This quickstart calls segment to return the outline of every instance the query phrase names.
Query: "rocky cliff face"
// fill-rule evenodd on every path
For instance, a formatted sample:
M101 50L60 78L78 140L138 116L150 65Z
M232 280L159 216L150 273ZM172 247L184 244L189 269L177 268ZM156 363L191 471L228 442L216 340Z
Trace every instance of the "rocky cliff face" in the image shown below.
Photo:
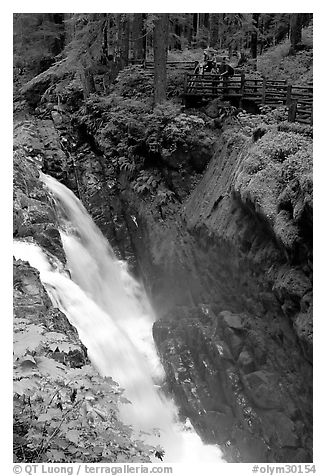
M67 150L64 160L65 178L56 176L77 192L99 226L121 256L129 261L143 280L159 317L154 326L153 334L166 371L169 388L175 395L183 415L189 417L205 441L221 444L228 461L308 462L312 460L312 228L311 165L304 154L311 145L310 138L275 128L253 143L250 137L225 132L217 141L216 152L199 182L193 159L183 158L185 172L181 181L174 177L173 183L182 202L172 203L158 211L150 200L145 200L131 190L124 172L117 178L101 151L90 137L77 137L71 128L68 142L76 144L75 150ZM67 137L69 126L56 117L57 127L61 137ZM55 175L51 160L45 160L45 168L51 175Z
M126 209L124 215L142 275L157 312L163 317L154 325L154 336L167 372L167 379L185 415L190 417L205 440L222 444L228 461L312 461L312 339L311 199L309 186L301 187L296 183L297 177L290 178L284 187L279 181L287 167L285 156L276 175L268 183L269 190L261 190L257 177L243 180L246 162L252 158L253 148L264 143L254 145L248 137L224 137L202 179L184 203L170 207L171 214L160 220L151 206L138 199L126 189L119 196ZM269 192L270 196L261 207L259 200ZM268 205L276 206L276 213L269 215ZM292 189L290 205L283 198ZM257 191L250 187L253 178L257 179ZM291 150L289 162L296 152Z
M156 307L165 316L154 324L154 337L164 362L171 388L184 411L207 441L222 444L229 461L312 461L312 302L311 196L304 170L301 177L303 186L297 184L297 177L289 178L284 187L280 182L296 150L274 165L275 175L267 183L268 190L259 188L266 178L253 175L244 182L243 174L257 147L264 147L266 142L254 145L249 138L238 136L221 139L214 157L199 184L194 188L176 221L157 222L149 209L136 214L139 225L133 233L137 255L144 267ZM292 189L291 206L285 205L284 196ZM264 174L264 164L258 173ZM251 184L256 179L256 188Z
M88 359L87 350L80 340L76 330L61 311L53 305L40 279L39 272L27 262L14 259L13 267L14 347L14 395L13 414L14 420L13 437L15 462L83 462L150 461L149 454L153 449L133 439L131 428L121 424L118 415L118 404L122 403L122 392L112 379L100 376ZM40 172L47 160L59 162L58 172L69 168L69 161L60 147L59 137L52 121L42 121L26 116L14 123L14 208L13 231L14 239L27 241L38 245L49 258L50 262L57 259L65 265L65 256L61 241L55 209L52 199L39 177Z
M38 120L23 118L15 123L14 128L13 201L13 238L32 238L41 246L47 249L64 263L65 259L53 205L39 178L39 172L42 166L44 157L48 155L51 157L64 156L53 126L47 129L54 135L55 140L47 135L42 136L38 131ZM47 128L43 127L39 129L44 132Z

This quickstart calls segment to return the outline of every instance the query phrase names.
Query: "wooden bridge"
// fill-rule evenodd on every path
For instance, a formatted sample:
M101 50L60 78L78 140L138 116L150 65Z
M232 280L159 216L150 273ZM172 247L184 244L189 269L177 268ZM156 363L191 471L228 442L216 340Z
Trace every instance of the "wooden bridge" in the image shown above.
M168 60L167 63L167 67L169 70L173 69L189 71L193 71L195 67L195 62L193 61L174 61ZM150 60L144 61L146 60L130 60L130 64L143 66L142 67L145 69L149 70L153 70L154 68L154 61Z
M267 105L271 107L276 107L283 105L288 106L288 120L309 124L313 123L313 86L311 82L304 86L296 86L292 85L285 80L270 80L264 77L255 79L240 73L239 69L235 68L235 75L231 78L220 80L217 74L210 74L196 75L192 73L196 64L192 61L167 61L167 69L172 70L185 71L184 91L182 95L186 105L196 105L212 99L217 98L230 101L237 106L242 107L249 103L253 103L258 106ZM151 73L154 68L154 61L131 61L132 64L140 65Z
M237 74L230 78L220 79L218 75L214 74L200 74L187 73L185 79L183 97L186 105L193 105L216 98L223 100L227 100L240 107L250 102L256 104L257 106L266 105L273 107L284 105L288 106L288 120L292 122L296 121L301 123L312 124L313 118L313 88L312 83L305 86L294 86L290 84L285 80L270 80L266 78L258 78L254 79L247 77L243 74Z

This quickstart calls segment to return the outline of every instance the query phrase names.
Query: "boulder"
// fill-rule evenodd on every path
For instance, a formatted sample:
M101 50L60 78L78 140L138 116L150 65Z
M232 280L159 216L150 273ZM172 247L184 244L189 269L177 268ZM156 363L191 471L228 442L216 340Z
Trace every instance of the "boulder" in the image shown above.
M313 322L312 309L309 309L309 312L303 313L299 313L296 317L294 323L294 327L299 338L305 356L311 363L313 360Z
M255 369L255 362L253 357L247 349L243 349L239 355L237 363L243 372L247 374L253 372Z
M247 394L259 408L266 409L280 408L282 405L282 396L277 384L278 382L278 378L276 374L264 370L260 370L243 376L242 380Z
M227 328L224 332L224 336L227 343L228 344L234 359L237 359L239 355L244 344L244 340L232 329L231 328Z
M297 435L294 423L288 416L283 413L276 411L270 411L265 413L261 416L263 423L263 433L264 439L268 442L276 442L279 447L299 447L299 439Z
M231 410L227 413L224 413L216 411L209 411L203 416L202 420L208 431L210 431L213 437L211 443L223 444L229 439L235 420Z
M227 311L223 311L218 315L221 320L224 326L232 328L232 329L241 330L244 328L244 324L242 318L237 314Z

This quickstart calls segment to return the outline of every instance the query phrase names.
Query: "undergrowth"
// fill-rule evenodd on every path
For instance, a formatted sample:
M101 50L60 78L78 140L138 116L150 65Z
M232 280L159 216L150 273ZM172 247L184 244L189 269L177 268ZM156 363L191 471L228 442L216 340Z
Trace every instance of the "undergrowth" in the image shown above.
M180 156L187 157L192 151L207 148L212 148L216 140L216 133L209 129L204 119L196 115L184 112L180 105L171 101L166 102L153 108L149 102L123 96L113 93L106 97L92 96L85 103L74 115L74 121L77 126L85 128L95 139L98 146L105 156L108 167L113 167L117 173L124 172L132 186L133 190L141 196L145 196L160 191L160 200L164 202L174 199L173 191L169 190L160 171L165 167L177 170L181 167ZM126 84L122 82L122 90Z
M313 29L312 25L302 30L302 44L304 45L305 49L296 53L295 55L289 55L290 45L290 40L286 40L276 46L271 48L258 57L257 66L258 71L270 79L285 79L290 83L298 85L305 84L313 79L313 72L312 68L313 64L313 56L312 41Z
M240 194L243 203L250 202L255 207L256 211L264 216L274 230L276 236L289 249L294 246L294 242L300 239L297 226L304 214L311 215L312 211L313 192L312 161L312 138L290 129L286 131L281 123L281 131L276 127L270 128L258 141L245 151L240 170L235 183L235 191Z
M14 287L15 307L14 330L14 440L14 462L48 462L149 462L149 455L154 449L140 441L133 439L131 427L124 425L118 418L118 405L130 404L117 384L111 378L101 377L89 362L76 333L67 330L63 324L65 318L59 311L52 308L35 272L26 263L18 262L14 269ZM39 304L31 306L36 295Z

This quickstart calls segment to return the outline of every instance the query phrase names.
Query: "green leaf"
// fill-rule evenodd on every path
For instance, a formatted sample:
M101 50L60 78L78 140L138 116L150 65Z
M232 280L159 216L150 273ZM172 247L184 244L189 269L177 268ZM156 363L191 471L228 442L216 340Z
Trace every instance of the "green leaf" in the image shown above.
M28 377L30 378L23 378L19 380L14 381L13 384L13 391L18 394L21 395L30 395L34 393L35 391L39 386L39 382L36 378L32 378Z
M103 448L99 446L95 446L94 445L93 450L96 454L102 454L103 450Z
M41 373L45 374L50 375L54 378L58 377L59 376L64 376L66 367L63 365L57 362L52 359L45 357L41 357L38 359L37 366Z
M55 419L61 419L62 417L62 413L60 409L52 408L50 408L47 412L40 415L39 414L38 420L39 422L43 422L48 421Z
M47 450L47 455L48 459L55 462L64 461L66 457L65 452L53 449L48 451Z
M14 333L14 354L16 357L20 357L24 355L29 351L30 352L34 351L38 348L40 344L46 340L43 334L43 328L39 327L40 326L31 325L28 330L22 333Z
M35 367L36 366L36 362L33 356L28 354L22 359L20 359L20 365L29 366Z
M65 435L67 439L73 443L78 444L79 440L79 435L78 431L74 430L69 430Z
M53 352L54 352L58 349L59 352L69 353L69 351L78 350L81 348L77 345L66 342L62 341L64 342L56 342L49 345L49 349Z
M38 420L38 422L43 422L51 420L51 416L47 413L39 415Z

